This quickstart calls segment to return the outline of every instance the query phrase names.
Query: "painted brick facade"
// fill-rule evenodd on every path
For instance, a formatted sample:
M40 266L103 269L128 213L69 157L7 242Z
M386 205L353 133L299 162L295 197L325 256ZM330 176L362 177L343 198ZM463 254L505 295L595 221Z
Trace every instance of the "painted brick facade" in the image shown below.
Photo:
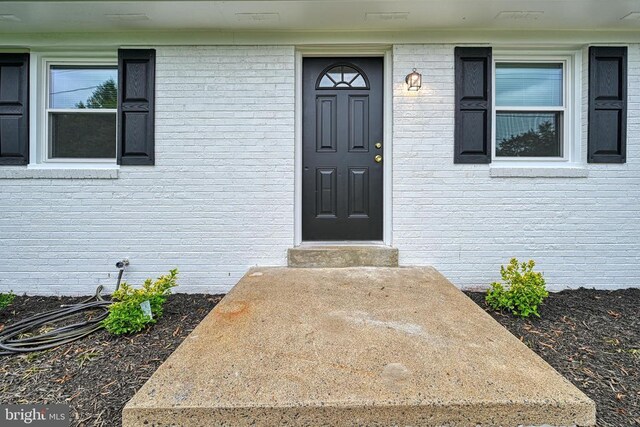
M633 45L629 47L628 139L626 164L586 165L586 134L587 66L585 49L583 66L582 157L589 176L585 178L490 178L490 165L453 165L454 103L453 45L403 45L394 47L394 82L401 82L407 71L415 67L423 72L423 90L409 97L401 84L394 87L393 194L394 245L399 248L401 264L433 265L457 285L463 287L483 286L498 278L499 266L514 256L524 259L534 258L553 289L581 286L607 288L639 286L640 269L640 46Z
M181 271L182 292L223 292L229 289L251 265L285 265L287 248L294 243L294 164L295 54L292 46L157 47L156 118L156 167L122 167L119 171L73 172L63 179L53 171L42 171L39 179L5 179L21 169L0 169L0 290L45 294L90 294L99 283L114 285L114 262L126 256L132 261L126 279L134 283L177 266ZM589 177L537 178L490 177L490 165L453 165L454 104L453 45L411 45L393 47L393 245L399 248L401 264L433 265L460 287L482 286L497 278L498 267L512 256L535 259L553 289L583 286L607 288L637 286L640 275L640 67L640 45L629 46L628 163L621 165L584 165ZM415 67L424 74L422 91L409 94L403 86L405 74ZM586 160L586 104L582 107L583 156ZM586 49L583 67L583 98L586 103Z
M114 286L114 263L125 256L131 259L131 265L126 278L134 283L179 266L183 292L222 292L228 290L251 265L282 265L292 241L294 186L294 49L290 47L262 47L191 47L157 48L156 115L156 167L121 167L118 179L0 179L0 289L47 294L91 294L98 283Z

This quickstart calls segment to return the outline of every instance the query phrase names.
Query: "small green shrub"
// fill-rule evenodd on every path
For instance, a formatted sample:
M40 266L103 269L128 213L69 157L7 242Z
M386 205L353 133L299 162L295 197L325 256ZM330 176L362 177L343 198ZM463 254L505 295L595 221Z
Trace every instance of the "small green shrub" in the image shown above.
M546 283L541 273L532 271L536 263L532 260L525 262L519 263L516 258L512 258L507 266L501 266L501 275L503 283L495 282L491 284L486 296L486 301L494 310L507 310L511 312L516 316L525 318L533 315L540 317L538 310L539 305L548 297L548 293L545 288Z
M12 291L7 292L9 293L0 293L0 311L4 310L7 307L12 303L16 296Z
M105 329L109 332L115 335L129 334L139 332L147 326L156 322L163 312L163 305L171 292L171 288L177 286L176 279L178 273L177 269L173 269L166 275L161 276L154 282L150 279L146 280L141 288L135 289L126 283L122 283L119 289L114 292L112 297L115 302L109 307L109 315L103 322ZM145 301L149 301L152 317L145 314L141 306Z

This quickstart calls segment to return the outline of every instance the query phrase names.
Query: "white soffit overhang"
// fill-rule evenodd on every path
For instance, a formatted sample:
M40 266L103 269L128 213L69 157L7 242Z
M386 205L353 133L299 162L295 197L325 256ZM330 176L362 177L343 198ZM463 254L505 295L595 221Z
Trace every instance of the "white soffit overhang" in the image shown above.
M242 31L246 30L265 31L392 31L396 32L438 30L559 30L640 31L640 0L303 0L256 1L229 0L221 1L0 1L0 33L56 33L183 30L181 31Z

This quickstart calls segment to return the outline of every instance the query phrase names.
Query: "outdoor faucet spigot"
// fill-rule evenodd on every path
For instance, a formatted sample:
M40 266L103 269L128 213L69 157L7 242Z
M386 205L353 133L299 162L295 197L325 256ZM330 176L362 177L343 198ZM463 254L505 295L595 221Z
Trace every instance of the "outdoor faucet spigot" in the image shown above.
M116 287L117 291L120 287L120 285L125 268L129 265L129 259L128 261L127 257L116 263L116 268L118 268L119 269Z
M117 262L116 265L117 268L119 269L123 269L129 265L129 260L126 258L122 260Z

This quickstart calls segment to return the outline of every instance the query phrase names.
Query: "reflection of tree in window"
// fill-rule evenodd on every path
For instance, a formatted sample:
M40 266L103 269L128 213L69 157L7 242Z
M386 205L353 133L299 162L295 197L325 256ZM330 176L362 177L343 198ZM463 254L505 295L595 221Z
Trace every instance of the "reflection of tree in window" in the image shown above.
M560 156L557 131L554 125L551 121L546 121L539 124L537 129L530 129L527 131L501 140L498 145L497 149L500 156L516 157L521 156L539 157L556 156Z
M81 101L75 104L76 108L84 109L85 108L91 108L95 109L99 108L110 109L117 109L117 91L116 82L110 78L103 83L99 84L87 100L86 103Z

